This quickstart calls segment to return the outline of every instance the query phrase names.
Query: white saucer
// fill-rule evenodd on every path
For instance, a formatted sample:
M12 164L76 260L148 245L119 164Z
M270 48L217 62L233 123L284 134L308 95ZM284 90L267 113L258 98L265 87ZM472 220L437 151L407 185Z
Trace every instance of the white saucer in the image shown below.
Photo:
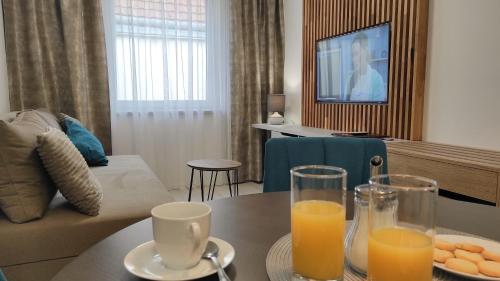
M459 235L436 235L436 239L443 240L452 243L461 243L466 242L478 245L484 247L484 248L494 252L500 252L500 244L497 242L478 238ZM474 275L457 271L446 267L443 263L434 262L434 266L445 271L464 277L471 279L480 280L496 281L500 281L500 278L491 277L484 275L480 273L478 275Z
M216 273L216 269L209 260L202 259L198 265L192 268L184 270L175 270L166 268L162 263L160 257L154 248L154 241L150 241L136 247L127 254L124 260L124 265L129 272L139 277L150 280L168 281L179 280L177 281L190 280L201 278ZM235 256L235 250L230 244L223 240L214 237L210 237L209 240L215 242L219 248L219 254L218 258L221 265L225 268L232 262Z

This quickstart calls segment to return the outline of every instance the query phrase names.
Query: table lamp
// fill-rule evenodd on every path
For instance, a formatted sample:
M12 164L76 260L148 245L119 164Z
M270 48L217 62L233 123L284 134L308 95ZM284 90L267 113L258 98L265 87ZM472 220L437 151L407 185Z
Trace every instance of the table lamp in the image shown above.
M268 124L275 125L282 125L284 122L284 117L280 113L284 113L285 107L285 95L281 94L270 94L272 95L268 95L268 112L272 113L268 117Z

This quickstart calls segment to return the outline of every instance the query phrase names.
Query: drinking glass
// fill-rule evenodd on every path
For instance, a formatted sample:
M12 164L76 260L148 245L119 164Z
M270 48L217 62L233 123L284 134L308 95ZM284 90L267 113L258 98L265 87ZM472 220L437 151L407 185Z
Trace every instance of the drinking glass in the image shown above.
M406 175L381 175L370 178L369 223L368 259L368 281L431 281L433 265L433 245L435 232L436 208L438 189L436 181L421 177Z
M345 211L346 178L347 174L344 169L330 166L311 165L296 167L291 170L291 219L292 253L294 280L343 281L344 259Z

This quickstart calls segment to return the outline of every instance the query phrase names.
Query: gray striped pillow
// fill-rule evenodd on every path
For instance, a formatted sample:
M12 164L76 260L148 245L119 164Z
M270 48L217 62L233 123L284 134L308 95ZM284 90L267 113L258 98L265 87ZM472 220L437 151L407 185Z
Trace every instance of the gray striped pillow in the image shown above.
M38 136L38 152L45 168L63 196L82 213L93 216L98 215L102 199L102 189L100 184L86 163L84 158L66 135L62 131L50 128L46 132Z

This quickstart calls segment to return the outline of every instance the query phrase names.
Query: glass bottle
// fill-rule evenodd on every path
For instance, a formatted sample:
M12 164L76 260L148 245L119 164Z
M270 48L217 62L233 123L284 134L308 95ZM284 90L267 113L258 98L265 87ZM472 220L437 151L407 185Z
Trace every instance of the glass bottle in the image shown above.
M366 184L355 187L354 198L354 217L349 231L346 237L345 250L347 263L352 269L361 274L366 275L367 269L367 263L368 259L367 255L368 243L368 209L370 189L370 185Z
M349 231L346 237L345 246L346 259L350 267L357 272L366 275L368 258L367 252L368 246L368 209L370 190L370 184L366 184L355 187L354 194L354 217ZM370 171L371 177L377 176L382 173L383 162L383 158L379 156L375 156L370 159Z

